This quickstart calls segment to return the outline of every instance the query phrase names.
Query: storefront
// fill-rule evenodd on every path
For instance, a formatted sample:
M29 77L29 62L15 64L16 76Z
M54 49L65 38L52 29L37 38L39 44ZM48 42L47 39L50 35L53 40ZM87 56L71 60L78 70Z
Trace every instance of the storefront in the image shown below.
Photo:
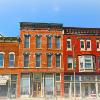
M16 96L16 89L17 79L17 75L0 75L0 98L15 98Z
M65 75L64 78L64 93L65 97L69 98L73 98L75 94L76 99L77 98L88 98L92 97L99 98L100 96L100 75L76 75L75 80L74 82L74 76L72 75ZM75 89L74 87L75 85Z
M31 73L29 74L22 74L21 77L21 96L30 97L40 97L49 96L53 96L57 95L60 96L61 86L60 84L62 83L60 82L61 80L59 72L58 74L43 73Z

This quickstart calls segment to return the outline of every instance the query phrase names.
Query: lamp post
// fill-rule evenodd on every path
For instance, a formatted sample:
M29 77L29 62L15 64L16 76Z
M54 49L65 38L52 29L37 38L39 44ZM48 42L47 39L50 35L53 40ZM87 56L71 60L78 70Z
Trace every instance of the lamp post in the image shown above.
M73 63L74 75L74 100L76 100L76 77L75 79L76 75L75 71L76 67L76 63L75 52L75 45L73 45Z

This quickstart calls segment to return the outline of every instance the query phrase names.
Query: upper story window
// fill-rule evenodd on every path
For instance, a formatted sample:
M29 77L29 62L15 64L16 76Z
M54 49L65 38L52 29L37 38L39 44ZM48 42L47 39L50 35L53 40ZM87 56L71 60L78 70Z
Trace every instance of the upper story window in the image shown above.
M15 55L14 53L9 53L9 67L14 67Z
M52 65L52 54L48 53L47 54L47 67L51 67Z
M47 38L47 48L52 48L52 36L48 35Z
M68 65L68 69L72 69L73 67L73 57L72 56L68 56L67 61Z
M30 35L24 35L24 48L29 48Z
M4 67L4 54L2 53L0 53L0 68Z
M87 69L87 71L92 69L93 70L95 64L95 60L94 56L89 55L85 55L83 56L79 56L79 63L80 71L86 71Z
M72 49L71 44L71 39L67 39L67 50L71 50Z
M96 45L97 51L100 51L100 41L98 40L96 40Z
M41 53L37 53L35 54L36 56L36 68L40 68L41 64Z
M30 67L29 66L29 54L24 54L24 68Z
M57 49L60 49L60 36L55 36L55 45Z
M86 40L86 44L87 50L91 50L91 40L87 39L89 40Z
M36 48L41 48L41 35L36 35Z
M80 41L80 48L81 50L85 50L85 42L82 38Z
M56 67L58 67L58 69L61 65L61 55L62 54L58 53L56 55Z

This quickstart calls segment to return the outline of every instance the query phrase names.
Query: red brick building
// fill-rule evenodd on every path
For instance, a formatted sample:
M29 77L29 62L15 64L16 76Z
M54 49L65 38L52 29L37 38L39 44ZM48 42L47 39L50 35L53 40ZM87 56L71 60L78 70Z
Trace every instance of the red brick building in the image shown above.
M63 96L64 91L63 84L64 86L64 82L63 78L64 76L63 57L63 36L62 32L63 32L62 24L42 23L33 23L24 22L20 23L20 39L19 58L19 67L22 69L20 75L21 73L21 79L20 84L21 89L20 94L22 96L26 95L29 96L37 97L38 96L42 97L46 95L59 95ZM27 82L26 84L24 83Z
M18 91L17 87L19 83L18 84L19 80L18 81L17 77L19 74L18 64L19 50L19 43L17 38L15 37L0 37L0 98L1 96L6 97L8 96L9 97L13 96L11 97L16 97L17 95L17 89Z
M99 72L100 66L100 29L92 28L83 28L65 27L64 30L63 45L64 64L64 95L72 99L74 97L83 98L87 98L91 96L94 96L98 98L100 97L100 70Z

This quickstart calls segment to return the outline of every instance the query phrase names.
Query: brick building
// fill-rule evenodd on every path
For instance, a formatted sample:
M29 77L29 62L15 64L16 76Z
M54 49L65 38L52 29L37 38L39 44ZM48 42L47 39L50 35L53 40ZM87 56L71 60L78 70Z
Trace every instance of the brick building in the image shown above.
M0 39L0 98L1 96L6 97L8 97L13 96L11 97L16 97L17 94L16 93L17 88L18 84L19 79L18 81L17 77L18 73L19 75L19 70L16 68L18 68L18 64L19 50L19 43L17 37L5 37L1 36Z
M100 29L94 28L81 28L65 27L64 29L65 33L64 31L63 47L64 63L64 95L72 99L73 97L82 98L87 98L93 96L99 98L100 96L100 61Z
M54 96L60 96L73 99L74 98L86 98L93 95L94 96L98 98L99 98L100 94L100 55L99 57L100 51L100 29L94 28L85 28L65 27L64 28L62 24L54 23L39 23L25 22L21 22L20 25L20 34L19 38L15 37L5 37L1 36L0 39L0 96L7 97L43 97L51 95Z

